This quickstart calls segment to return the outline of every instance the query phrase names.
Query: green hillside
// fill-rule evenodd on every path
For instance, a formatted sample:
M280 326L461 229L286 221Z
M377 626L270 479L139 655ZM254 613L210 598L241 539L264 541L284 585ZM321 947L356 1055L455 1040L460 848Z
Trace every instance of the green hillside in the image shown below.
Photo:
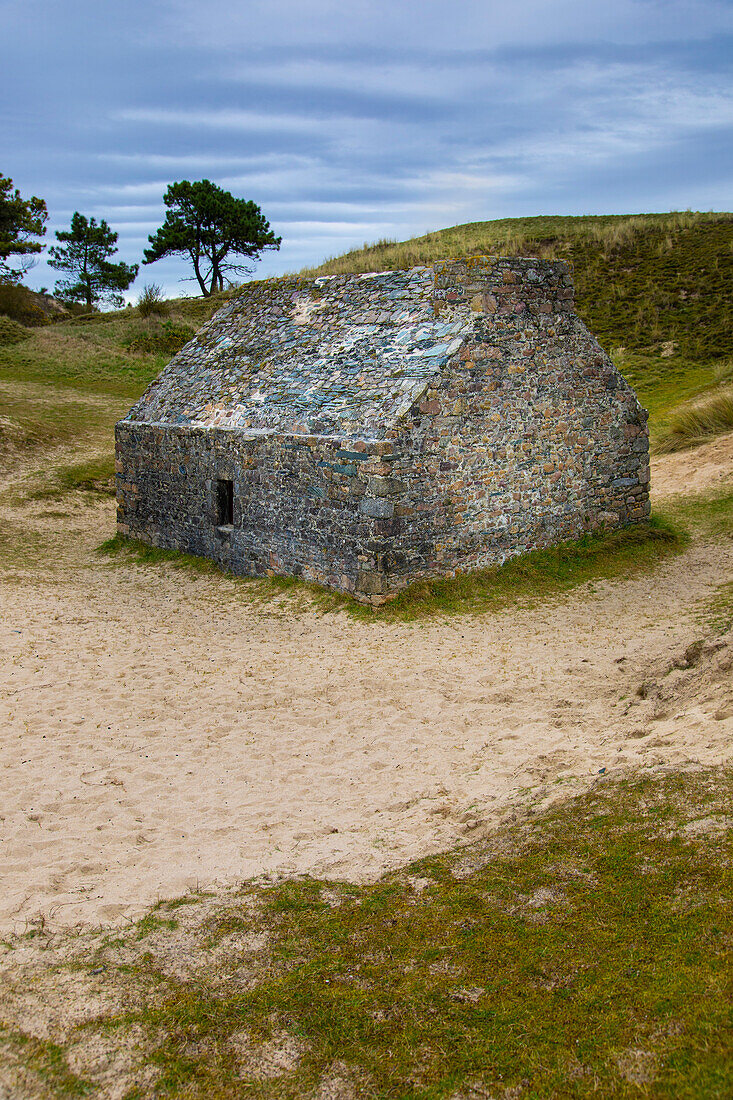
M654 352L674 350L685 358L703 361L733 354L733 213L675 213L629 216L537 217L470 223L435 232L401 243L384 241L327 261L307 273L322 274L407 267L452 256L488 254L536 256L569 260L574 266L578 312L607 349ZM677 348L663 349L672 340Z
M302 275L407 267L449 256L493 253L567 259L574 265L578 311L612 356L652 414L652 434L659 442L674 427L673 446L683 446L727 429L730 418L730 385L733 380L733 213L678 213L629 216L541 217L475 223L454 227L401 243L384 241L327 261ZM160 305L160 311L144 317L139 308L50 319L39 315L32 299L16 303L17 292L0 296L0 383L38 383L110 396L107 429L205 320L236 290L212 297L170 300ZM54 434L47 412L27 405L27 395L5 389L3 415L20 427L0 429L0 452L9 431L30 438ZM702 427L695 408L696 428L677 431L677 408L700 399L717 401L720 394L723 406L705 410Z

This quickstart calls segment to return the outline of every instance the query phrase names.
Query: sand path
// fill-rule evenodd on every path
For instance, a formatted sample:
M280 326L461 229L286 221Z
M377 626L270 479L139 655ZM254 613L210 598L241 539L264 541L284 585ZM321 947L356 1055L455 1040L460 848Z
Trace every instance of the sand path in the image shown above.
M647 576L589 585L540 608L409 624L359 623L344 615L297 610L287 599L262 607L229 579L111 563L94 555L94 547L113 532L112 504L90 506L80 500L57 509L7 503L2 518L14 530L25 526L29 552L17 554L0 575L0 929L19 929L41 913L54 924L113 922L138 915L155 899L263 873L302 871L357 880L474 836L525 801L559 798L602 770L687 761L719 762L728 757L733 729L733 689L724 679L668 708L635 692L641 682L668 672L670 654L680 654L700 633L699 610L733 574L733 546L699 544ZM656 463L661 484L677 455ZM55 558L42 570L37 562L51 547ZM666 480L678 489L686 467Z

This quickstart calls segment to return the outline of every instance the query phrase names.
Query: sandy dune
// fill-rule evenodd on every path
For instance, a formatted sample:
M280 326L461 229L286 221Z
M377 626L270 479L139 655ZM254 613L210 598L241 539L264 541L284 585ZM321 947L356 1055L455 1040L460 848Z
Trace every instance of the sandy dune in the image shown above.
M681 493L695 493L718 489L726 482L733 484L733 432L718 437L706 444L691 450L660 456L652 460L651 466L654 497L659 500Z
M228 578L191 576L166 567L119 566L95 555L94 547L114 530L112 505L89 506L80 500L59 509L9 503L3 509L5 522L27 531L30 557L6 564L0 577L0 867L0 929L20 928L41 913L54 924L112 922L138 915L157 898L261 873L300 871L358 880L473 836L525 801L559 798L602 770L687 761L719 762L728 757L733 733L733 682L725 646L699 668L668 670L701 633L700 612L722 583L733 581L733 546L698 544L648 577L594 584L536 609L411 624L359 623L344 615L300 611L287 599L264 607ZM693 486L731 476L733 449L730 437L693 456L702 472ZM689 454L657 461L655 482L666 494L684 488L691 468ZM33 559L33 544L54 548L55 559L42 571Z

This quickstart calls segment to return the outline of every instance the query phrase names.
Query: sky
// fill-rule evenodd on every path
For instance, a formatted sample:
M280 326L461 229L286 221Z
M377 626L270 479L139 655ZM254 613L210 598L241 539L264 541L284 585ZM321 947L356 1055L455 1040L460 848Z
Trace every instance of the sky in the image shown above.
M236 196L256 201L283 242L280 250L263 254L254 277L287 273L381 238L402 239L455 224L511 216L732 209L733 184L733 0L419 0L0 0L4 93L0 110L0 174L11 176L23 194L44 197L50 213L47 244L75 213L104 218L119 235L119 260L139 262L149 236L164 220L163 194L172 181L210 179ZM157 283L169 296L198 292L185 260L170 257L142 268L127 297L134 301L146 283ZM41 260L25 281L51 289L59 276Z

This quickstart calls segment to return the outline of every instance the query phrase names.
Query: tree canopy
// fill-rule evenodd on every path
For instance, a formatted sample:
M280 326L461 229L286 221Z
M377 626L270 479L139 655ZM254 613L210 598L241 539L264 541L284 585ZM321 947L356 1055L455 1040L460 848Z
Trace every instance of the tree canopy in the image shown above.
M229 256L238 256L256 260L265 249L280 249L281 238L275 236L261 210L255 202L236 198L208 180L192 182L184 180L170 185L163 199L168 211L164 223L149 239L150 247L144 251L144 264L150 264L168 255L179 254L188 256L203 295L208 296L224 287L224 273L248 273L253 269L245 263L234 262Z
M113 305L122 305L125 301L120 292L126 290L137 276L139 264L111 263L110 258L118 251L116 245L118 234L111 229L103 218L98 225L95 218L88 219L76 211L71 220L70 231L56 231L56 237L65 247L52 246L49 250L49 265L55 269L68 272L68 278L57 281L55 291L60 297L73 301L84 301L89 309L103 301Z
M32 238L43 236L46 232L45 223L49 217L45 201L35 196L28 199L23 199L18 189L13 189L13 179L0 175L0 279L11 282L18 282L33 264L33 255L39 253L44 246L41 242ZM8 262L14 257L21 257L19 266L15 268Z

